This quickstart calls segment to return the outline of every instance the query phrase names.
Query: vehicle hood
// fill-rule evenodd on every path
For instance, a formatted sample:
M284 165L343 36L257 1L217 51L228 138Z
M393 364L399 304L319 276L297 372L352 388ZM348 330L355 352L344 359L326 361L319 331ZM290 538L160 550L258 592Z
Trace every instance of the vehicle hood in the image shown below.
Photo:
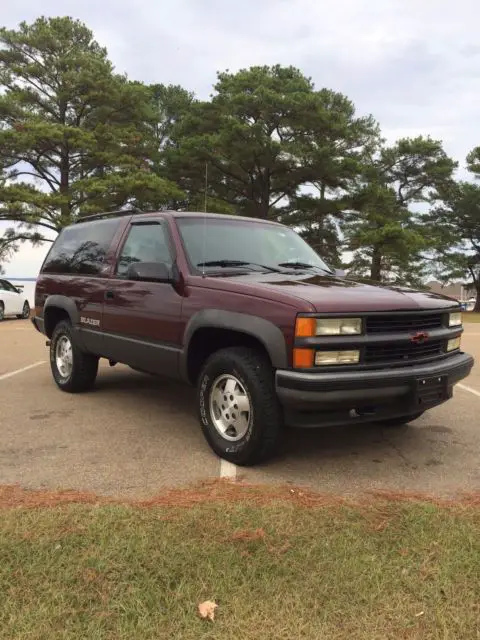
M250 273L227 278L229 283L244 284L251 294L260 295L261 291L266 298L277 297L283 298L301 299L313 306L313 310L319 312L356 312L431 309L444 309L458 306L458 301L443 295L425 291L418 291L404 287L369 283L320 274L283 274L279 273L265 274Z

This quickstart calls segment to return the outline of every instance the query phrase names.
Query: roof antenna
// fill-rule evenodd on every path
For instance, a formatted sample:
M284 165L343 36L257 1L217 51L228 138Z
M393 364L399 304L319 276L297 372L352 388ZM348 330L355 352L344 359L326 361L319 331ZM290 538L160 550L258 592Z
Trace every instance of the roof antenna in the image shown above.
M202 276L205 277L206 247L207 219L207 215L204 216L203 235L203 251L202 264L203 262L202 269ZM207 212L207 205L208 183L208 162L205 162L205 179L204 202L204 211L206 215Z

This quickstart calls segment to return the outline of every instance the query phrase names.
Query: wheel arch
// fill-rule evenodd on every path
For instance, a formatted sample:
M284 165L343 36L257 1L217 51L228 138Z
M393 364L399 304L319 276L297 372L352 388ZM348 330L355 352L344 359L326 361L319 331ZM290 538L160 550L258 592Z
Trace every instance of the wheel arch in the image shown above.
M45 330L45 334L50 338L51 338L56 325L62 320L69 320L75 330L78 324L79 318L79 313L73 300L64 296L57 295L53 295L48 297L44 305L43 314Z
M194 315L190 320L185 330L180 366L181 376L194 385L203 364L208 357L217 350L231 346L245 346L261 350L268 358L273 368L286 368L288 364L287 350L284 335L278 326L263 318L241 313L218 310L203 310Z

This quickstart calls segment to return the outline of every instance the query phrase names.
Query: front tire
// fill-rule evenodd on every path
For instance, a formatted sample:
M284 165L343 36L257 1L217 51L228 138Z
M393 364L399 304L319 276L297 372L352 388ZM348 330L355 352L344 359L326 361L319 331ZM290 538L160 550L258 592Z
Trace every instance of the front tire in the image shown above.
M222 349L213 354L206 363L200 375L198 385L198 408L200 421L203 433L210 446L218 456L228 461L241 466L249 466L265 460L273 455L277 445L283 419L282 412L275 391L272 366L266 357L252 349L240 347Z
M53 377L58 387L63 391L74 393L86 391L93 387L98 371L98 357L86 353L80 350L76 342L75 336L70 322L62 321L55 326L50 345L50 363Z
M20 319L28 319L30 316L31 311L30 310L30 306L28 301L25 301L22 312L22 314L17 315L17 318Z
M2 302L0 302L0 322L4 320L5 314L5 310L4 303Z

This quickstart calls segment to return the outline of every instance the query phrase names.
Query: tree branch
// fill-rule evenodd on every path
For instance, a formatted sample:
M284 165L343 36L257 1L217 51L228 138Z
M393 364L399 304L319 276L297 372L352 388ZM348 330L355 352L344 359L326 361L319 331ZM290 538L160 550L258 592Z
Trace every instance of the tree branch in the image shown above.
M30 224L33 226L40 226L56 232L59 230L55 227L42 221L28 221L25 217L18 214L11 214L7 212L0 212L0 220L2 221L15 222L23 224Z
M277 198L273 201L271 202L269 206L272 207L276 205L280 200L288 195L286 192L282 194Z
M37 173L36 174L32 172L25 171L17 172L15 174L15 178L26 175L45 180L55 194L59 191L58 190L47 176L42 174L40 170L32 164L33 167L37 169Z

